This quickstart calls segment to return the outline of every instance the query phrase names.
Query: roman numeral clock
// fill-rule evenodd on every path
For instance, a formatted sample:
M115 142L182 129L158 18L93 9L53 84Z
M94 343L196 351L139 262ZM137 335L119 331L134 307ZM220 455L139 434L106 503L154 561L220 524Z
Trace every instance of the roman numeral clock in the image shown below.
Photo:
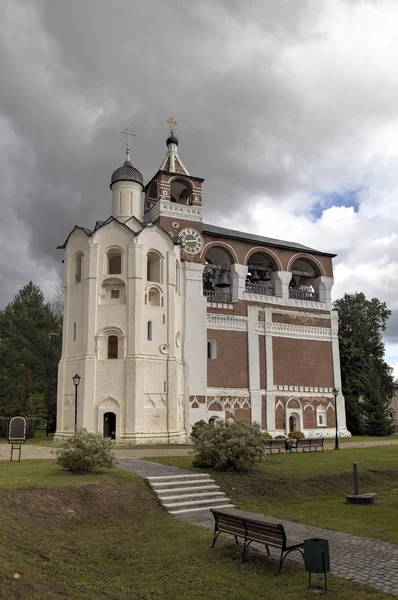
M181 241L181 245L184 252L191 255L194 255L200 252L203 248L204 243L201 234L197 230L190 228L186 228L180 231L179 237Z

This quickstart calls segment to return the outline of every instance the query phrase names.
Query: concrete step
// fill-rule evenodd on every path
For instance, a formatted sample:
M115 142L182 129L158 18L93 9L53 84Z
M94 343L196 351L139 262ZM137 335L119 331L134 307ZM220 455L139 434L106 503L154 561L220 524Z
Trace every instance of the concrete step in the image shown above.
M150 483L160 483L164 482L164 483L176 481L198 480L202 479L206 479L206 480L210 479L210 475L206 474L196 474L192 473L192 474L161 476L153 476L144 478Z
M180 502L166 502L161 504L166 510L171 511L181 509L198 508L202 507L215 508L221 505L225 505L229 503L229 499L224 497L220 498L199 500L195 500Z
M153 489L157 489L169 487L187 486L191 486L195 485L200 486L206 484L213 484L216 482L212 479L208 478L205 479L204 478L200 479L188 479L181 481L181 480L162 482L155 482L147 481Z
M194 493L188 494L183 494L172 496L157 496L163 505L167 503L175 501L176 502L181 502L195 500L203 500L210 499L225 498L225 494L223 492L219 492L215 491L215 492Z
M205 485L201 486L190 486L173 488L160 488L162 489L153 488L157 496L169 496L174 494L179 495L177 494L197 493L216 492L220 490L220 487L217 485Z
M187 508L178 510L178 509L173 510L169 511L170 514L177 515L187 513L211 511L209 509L214 507L200 507L198 508ZM224 505L217 505L218 510L219 509L228 508L234 508L234 505L230 504L226 504Z

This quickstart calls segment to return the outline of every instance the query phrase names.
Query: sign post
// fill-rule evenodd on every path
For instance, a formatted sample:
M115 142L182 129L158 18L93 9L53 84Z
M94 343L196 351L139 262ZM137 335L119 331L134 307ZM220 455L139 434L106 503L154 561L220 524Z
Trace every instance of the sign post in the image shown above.
M20 416L16 416L11 419L9 424L9 428L8 443L11 444L11 456L10 460L13 461L13 454L14 450L18 451L18 463L21 458L21 448L22 444L25 444L26 438L26 419Z

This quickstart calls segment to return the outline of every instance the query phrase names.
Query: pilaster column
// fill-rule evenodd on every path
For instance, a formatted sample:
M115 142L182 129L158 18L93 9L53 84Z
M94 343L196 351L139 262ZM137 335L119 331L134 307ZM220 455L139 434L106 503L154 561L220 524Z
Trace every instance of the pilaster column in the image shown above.
M342 388L340 360L338 333L338 311L331 311L331 320L332 342L332 352L333 374L334 387L340 391L336 401L337 407L338 429L344 433L347 431L346 420L345 401Z
M275 290L275 296L282 298L285 300L289 300L289 286L292 276L291 272L287 271L278 271L272 273L271 282L273 286L274 284Z
M258 423L261 427L262 423L262 414L261 405L262 401L260 389L260 368L259 345L259 336L255 329L258 319L258 308L253 306L248 306L248 348L249 370L249 388L251 400L251 419L252 423Z
M242 300L244 296L245 287L245 283L248 271L248 266L235 263L231 265L232 291L232 301Z
M315 291L318 293L319 302L325 303L327 309L331 310L331 290L335 280L331 277L325 277L321 276L316 278L311 281Z
M272 335L269 331L267 324L272 322L272 313L270 309L265 309L265 324L266 368L266 404L267 426L267 431L271 432L275 431L275 398L274 389L273 366L273 350Z

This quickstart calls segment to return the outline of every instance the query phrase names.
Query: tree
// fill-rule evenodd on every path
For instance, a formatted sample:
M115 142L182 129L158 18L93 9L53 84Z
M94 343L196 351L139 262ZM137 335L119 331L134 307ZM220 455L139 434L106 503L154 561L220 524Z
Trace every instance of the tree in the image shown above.
M388 412L393 392L393 383L392 370L384 360L384 347L382 335L391 312L384 303L375 298L368 300L363 293L344 294L344 297L334 302L334 308L339 314L339 335L342 382L346 403L347 428L354 434L383 435L388 435L391 431Z
M38 286L29 281L18 293L9 305L0 312L0 399L1 417L9 418L16 414L22 414L36 422L43 417L43 408L40 404L39 398L48 397L49 370L50 360L50 333L53 333L52 378L50 413L55 414L55 405L57 374L57 368L60 356L62 332L61 321L58 315L54 314L49 303L45 301L43 294Z

